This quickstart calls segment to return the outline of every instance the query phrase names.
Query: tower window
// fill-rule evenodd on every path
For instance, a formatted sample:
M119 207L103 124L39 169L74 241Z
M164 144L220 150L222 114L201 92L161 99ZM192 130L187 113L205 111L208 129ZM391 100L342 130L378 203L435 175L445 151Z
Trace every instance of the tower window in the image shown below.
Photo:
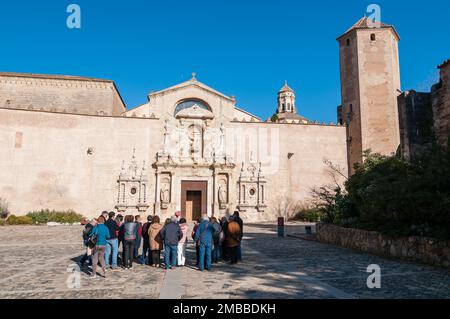
M349 46L350 46L350 39L347 39L346 41L346 45Z
M376 35L375 34L371 34L370 39L371 37L371 41L376 41Z
M285 109L285 103L283 103L282 106L282 110L284 113Z
M290 111L291 109L291 105L289 102L287 105L287 110Z

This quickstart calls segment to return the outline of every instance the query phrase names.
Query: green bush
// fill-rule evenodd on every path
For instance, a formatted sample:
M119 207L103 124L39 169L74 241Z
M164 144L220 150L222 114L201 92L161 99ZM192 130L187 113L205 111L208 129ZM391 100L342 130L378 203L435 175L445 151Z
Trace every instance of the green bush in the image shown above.
M408 162L397 156L388 157L375 154L365 153L366 161L361 165L357 166L355 174L349 178L345 185L349 195L349 199L358 210L360 227L369 228L395 235L412 235L450 238L450 150L436 147L430 151Z
M18 216L12 215L6 220L6 224L11 225L31 225L33 224L33 220L30 217L26 216Z
M27 213L27 217L31 218L34 224L45 224L49 222L66 223L75 223L83 221L84 217L82 215L78 214L71 210L67 211L57 211L51 210L45 209L47 210L43 210Z
M7 224L5 219L0 219L0 226L5 226Z
M292 218L292 220L302 221L307 222L315 222L320 221L322 217L322 213L319 209L315 208L303 208L295 214Z
M409 162L399 156L385 156L378 154L373 154L368 151L364 152L365 162L355 166L355 173L346 180L344 189L336 185L327 185L312 190L315 206L323 215L323 221L341 226L371 230L394 236L421 236L445 239L450 239L450 148L443 148L435 145L426 152L414 158Z

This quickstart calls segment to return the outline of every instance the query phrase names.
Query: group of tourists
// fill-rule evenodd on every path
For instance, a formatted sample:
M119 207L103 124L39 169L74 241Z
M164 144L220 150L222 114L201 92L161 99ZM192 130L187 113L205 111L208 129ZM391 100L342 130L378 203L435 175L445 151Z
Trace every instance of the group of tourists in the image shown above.
M181 218L181 212L177 212L162 224L159 215L148 216L146 222L142 224L140 215L117 215L113 212L104 211L98 218L93 218L83 229L83 241L87 251L80 260L80 267L84 268L88 261L92 268L92 277L97 277L97 268L100 263L105 279L107 269L117 269L119 264L123 269L133 269L133 262L149 265L153 267L162 267L161 260L161 251L164 256L164 269L186 266L186 249L188 241L189 226L185 218ZM235 211L229 218L223 216L219 221L214 216L210 218L205 214L196 221L190 236L195 243L196 251L196 266L201 271L212 269L212 264L223 260L235 264L242 260L241 243L243 236L243 221L239 216L239 212ZM122 253L118 252L122 246Z

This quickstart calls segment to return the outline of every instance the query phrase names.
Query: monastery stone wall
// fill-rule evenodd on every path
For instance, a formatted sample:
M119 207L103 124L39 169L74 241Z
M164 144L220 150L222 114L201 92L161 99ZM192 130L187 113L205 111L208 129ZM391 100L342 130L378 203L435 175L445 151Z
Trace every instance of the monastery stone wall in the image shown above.
M118 180L123 161L128 164L135 148L135 158L139 168L145 165L148 179L148 201L151 207L144 215L155 211L154 205L159 195L155 191L156 177L152 165L163 144L164 121L156 119L78 115L0 108L0 153L2 157L0 164L0 196L8 201L12 214L21 215L33 210L44 209L72 209L86 216L96 216L103 210L113 210L118 196ZM333 182L324 160L329 160L343 168L346 174L346 132L343 126L226 122L227 128L241 132L254 131L263 139L265 134L274 137L267 139L270 150L275 150L269 162L265 161L266 156L255 153L254 160L260 160L267 183L267 209L251 217L254 221L275 220L284 201L294 202L298 201L307 202L310 197L310 188ZM231 177L230 211L236 206L237 195L233 193L237 188L236 182L242 168L241 161L247 166L252 157L249 150L242 151L237 148L233 157L236 164ZM250 143L261 149L265 148L264 142ZM173 214L173 210L181 208L174 205L165 215ZM193 166L189 173L195 180L196 170ZM174 189L174 194L180 193Z
M0 109L0 152L2 156L0 163L0 196L8 201L13 214L22 215L32 210L43 209L72 209L86 216L95 216L104 209L113 210L117 196L117 181L123 161L131 158L134 148L136 148L136 157L141 166L144 159L147 163L154 161L151 157L156 153L159 146L159 136L162 129L155 120L145 119L127 119L119 117L102 117L64 114L19 110Z
M41 76L33 75L29 77L24 74L0 74L0 107L5 108L35 110L53 112L114 116L118 116L125 111L125 107L112 81L64 76Z

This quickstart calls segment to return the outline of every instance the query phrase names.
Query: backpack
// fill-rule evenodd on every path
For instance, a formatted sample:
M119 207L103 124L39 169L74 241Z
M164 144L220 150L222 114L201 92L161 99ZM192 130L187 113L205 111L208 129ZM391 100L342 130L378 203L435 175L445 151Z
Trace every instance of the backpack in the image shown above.
M97 226L93 228L95 229L96 227L97 231L97 232L92 234L88 239L87 242L87 246L92 249L97 245L98 237L98 226Z
M82 232L82 237L84 242L86 243L90 236L90 234L92 230L95 227L91 225L93 224L89 224L85 226Z
M220 224L216 223L212 225L214 229L213 237L214 243L218 243L220 239L221 229Z

